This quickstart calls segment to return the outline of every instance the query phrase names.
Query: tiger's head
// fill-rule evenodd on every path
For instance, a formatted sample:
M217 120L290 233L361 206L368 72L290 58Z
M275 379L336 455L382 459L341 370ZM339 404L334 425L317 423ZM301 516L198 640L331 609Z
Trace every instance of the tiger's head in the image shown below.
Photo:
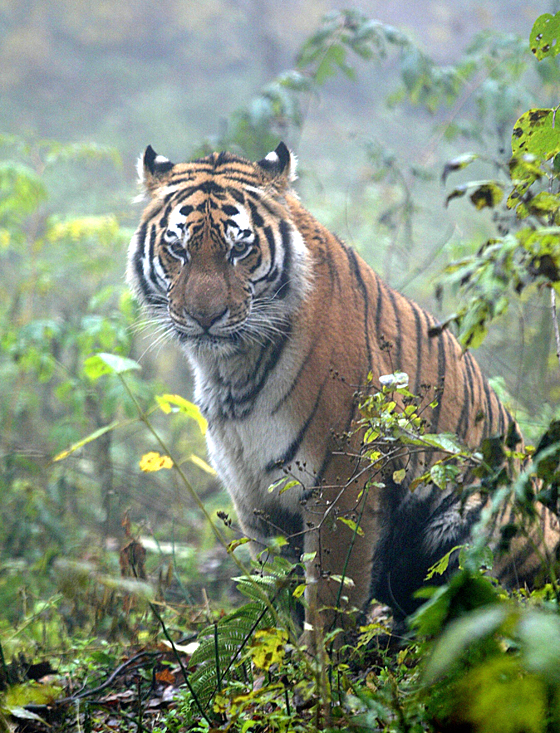
M191 353L210 350L215 353L230 353L241 348L270 341L283 332L309 286L309 254L302 237L292 219L287 201L290 184L295 178L295 157L281 142L274 152L255 163L229 153L215 153L189 163L175 165L148 146L138 164L140 179L149 201L129 248L127 279L138 298L165 329L173 332Z

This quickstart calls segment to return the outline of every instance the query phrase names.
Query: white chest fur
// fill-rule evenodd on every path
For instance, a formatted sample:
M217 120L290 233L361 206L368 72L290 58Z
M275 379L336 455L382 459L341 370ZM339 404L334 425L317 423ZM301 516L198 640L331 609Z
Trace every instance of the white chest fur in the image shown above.
M290 452L300 428L292 399L284 399L301 365L300 351L293 343L288 343L280 360L255 399L250 412L241 418L227 417L219 412L228 369L238 377L240 364L222 365L219 375L214 365L190 355L195 374L195 401L204 405L209 421L207 439L210 461L233 498L239 518L244 525L255 510L270 510L302 514L301 499L305 491L313 487L313 475L319 470L321 451L318 446L316 456L312 447L307 446L304 453L299 447L286 467L278 464ZM279 486L270 492L270 485L282 477L297 479L302 483L283 492Z

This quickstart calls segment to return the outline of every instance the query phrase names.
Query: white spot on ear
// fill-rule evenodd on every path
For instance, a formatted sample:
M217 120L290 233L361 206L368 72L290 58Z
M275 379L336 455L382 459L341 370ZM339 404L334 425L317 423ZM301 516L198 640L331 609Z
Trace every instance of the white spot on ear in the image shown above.
M169 163L170 163L170 161L167 157L157 154L154 160L154 162L155 166L164 164Z
M272 163L276 163L279 161L279 157L275 151L271 151L273 152L269 152L265 157L265 160L269 161Z

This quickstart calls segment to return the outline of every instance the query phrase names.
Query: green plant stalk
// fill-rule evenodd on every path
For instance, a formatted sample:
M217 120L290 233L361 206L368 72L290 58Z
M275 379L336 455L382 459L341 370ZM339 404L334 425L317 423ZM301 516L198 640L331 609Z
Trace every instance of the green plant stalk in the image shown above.
M214 621L214 646L215 654L216 670L217 688L217 692L221 694L222 688L222 682L220 670L220 665L218 643L218 625L217 621Z
M9 682L9 671L6 663L2 645L0 640L0 663L2 670L7 685Z
M340 582L335 605L337 612L339 607L345 578L351 553L353 549L358 531L366 504L369 491L369 486L367 482L363 494L362 505L353 533L351 541L345 560L341 576L341 582Z
M185 680L185 683L203 718L212 729L213 724L203 708L189 680L189 675L187 670L184 665L180 655L175 645L159 612L156 608L155 605L150 602L149 604L151 609L161 626L163 632L172 649L176 659L180 667Z

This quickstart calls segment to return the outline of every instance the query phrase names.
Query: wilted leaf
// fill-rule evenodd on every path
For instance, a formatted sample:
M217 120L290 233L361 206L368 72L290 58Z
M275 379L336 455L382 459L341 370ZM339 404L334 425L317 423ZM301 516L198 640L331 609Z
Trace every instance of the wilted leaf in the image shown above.
M477 187L470 195L470 200L478 211L484 208L492 208L498 205L501 201L503 197L503 190L497 183L490 181Z
M238 547L247 543L251 541L250 538L244 537L237 539L228 544L227 549L227 553L232 553Z
M354 587L355 584L352 578L336 574L337 575L330 575L328 580L333 580L338 583L341 583L343 586Z
M466 153L455 158L447 162L444 167L442 175L442 182L445 184L447 178L450 173L463 169L479 157L476 153Z
M445 199L445 206L447 207L450 201L456 198L461 197L465 195L468 189L468 184L462 184L462 185L455 187L451 192Z

